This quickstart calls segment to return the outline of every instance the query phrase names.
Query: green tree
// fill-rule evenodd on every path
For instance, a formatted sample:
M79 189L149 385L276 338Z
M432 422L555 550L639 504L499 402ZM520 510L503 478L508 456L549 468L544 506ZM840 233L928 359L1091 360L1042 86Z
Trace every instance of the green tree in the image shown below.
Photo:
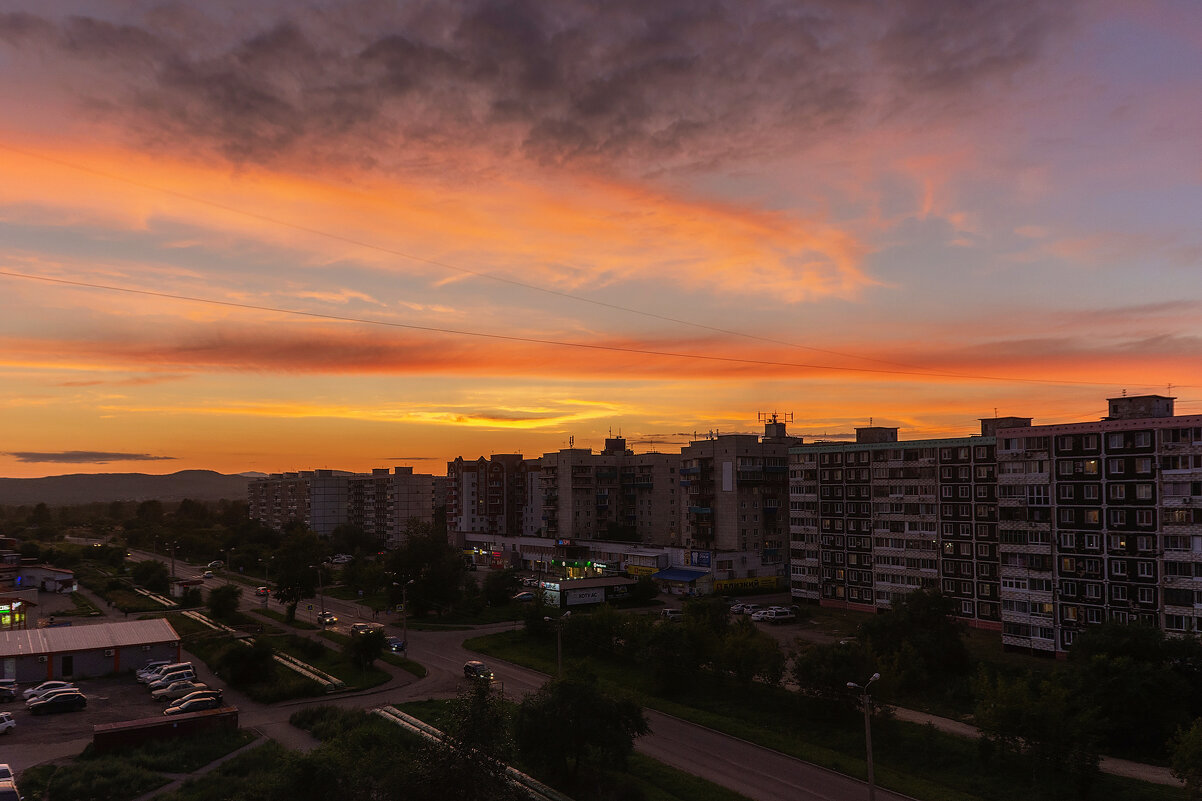
M264 638L258 638L249 647L239 644L232 644L217 660L217 672L234 686L242 686L270 681L276 672L276 664L272 647Z
M917 590L894 601L890 610L863 623L857 635L879 662L881 672L888 675L893 686L902 691L928 692L931 687L948 688L949 681L969 674L970 662L961 627L952 617L956 608L951 600L932 590Z
M131 569L131 577L135 583L153 592L160 593L169 592L169 571L167 565L157 560L147 560L135 563Z
M1194 720L1190 727L1180 729L1172 741L1170 748L1170 762L1173 774L1184 783L1187 794L1191 801L1202 801L1202 717Z
M518 709L515 721L515 738L524 762L539 766L560 779L577 784L584 773L592 773L608 766L621 769L633 748L634 739L648 732L649 727L641 709L635 702L600 689L594 676L578 673L566 678L548 682L538 692L526 697Z
M238 606L242 591L240 587L231 584L216 587L209 592L208 607L213 618L220 621L233 621L237 615Z
M731 674L741 683L747 685L758 679L774 686L780 683L785 668L785 656L775 638L758 630L748 618L742 618L739 623L729 628L721 639L717 666Z
M203 603L203 595L199 587L188 587L183 592L178 601L179 607L186 609L194 609L200 607Z
M637 603L647 603L654 599L659 593L660 588L657 582L649 576L640 576L635 585L630 588L630 596L631 600Z
M462 799L466 801L523 801L529 797L508 780L505 766L513 759L514 751L509 708L500 693L487 682L474 682L457 697L444 727L444 737L441 742L424 744L416 762L419 766L408 780L409 799L440 801L447 799Z
M803 693L826 701L835 706L854 709L857 702L855 694L848 691L847 682L852 681L861 683L876 670L867 651L859 641L847 641L833 644L805 644L793 660L793 678Z
M361 669L369 667L381 656L385 649L386 639L383 630L374 629L351 636L344 646L344 654Z
M315 597L318 577L316 568L324 553L324 547L317 535L303 528L291 527L285 536L273 562L272 575L275 584L274 597L286 605L286 619L290 622L295 619L297 606L303 599Z
M522 584L515 570L511 569L497 571L490 571L486 574L483 584L483 592L486 602L491 606L502 606L508 604L514 594L518 593L522 588Z
M410 519L402 545L388 555L388 570L395 576L390 601L394 605L402 601L402 587L407 587L408 600L415 615L424 615L429 609L448 610L461 598L465 567L461 554L445 538L435 534L430 525Z

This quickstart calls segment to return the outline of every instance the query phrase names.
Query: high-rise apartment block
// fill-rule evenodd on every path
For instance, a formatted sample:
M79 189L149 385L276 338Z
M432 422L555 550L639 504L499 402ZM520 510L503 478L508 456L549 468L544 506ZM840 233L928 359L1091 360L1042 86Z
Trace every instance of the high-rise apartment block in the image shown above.
M603 539L667 545L677 543L680 529L681 498L677 482L681 456L674 454L651 453L635 454L626 448L626 441L620 437L609 437L601 454L595 454L590 449L570 448L546 454L539 460L541 471L540 499L544 535L559 539Z
M688 502L683 519L683 544L690 547L723 551L759 551L767 564L783 563L789 539L788 504L788 464L790 447L802 441L786 434L785 423L772 414L766 421L765 434L762 438L752 434L727 434L692 441L681 453L682 482L686 485Z
M411 521L432 523L436 500L435 477L424 474L415 474L410 467L398 467L391 471L382 467L364 475L331 470L319 470L277 474L252 480L248 485L249 516L279 531L294 521L322 536L329 536L339 525L354 525L375 536L382 547L394 547L401 542Z
M1171 633L1202 632L1202 415L1174 417L1172 397L1144 396L1109 399L1109 416L1099 421L1033 427L1029 418L983 419L981 437L897 442L895 429L859 429L856 443L815 443L790 449L791 582L794 597L867 609L886 607L901 594L922 587L937 587L956 601L958 614L973 625L1001 629L1004 644L1049 653L1065 651L1083 626L1108 620L1146 622Z
M447 464L447 521L448 533L484 533L502 536L519 536L532 524L539 521L530 508L536 501L531 493L539 472L538 460L525 459L521 454L493 454L488 459L464 460L462 456Z

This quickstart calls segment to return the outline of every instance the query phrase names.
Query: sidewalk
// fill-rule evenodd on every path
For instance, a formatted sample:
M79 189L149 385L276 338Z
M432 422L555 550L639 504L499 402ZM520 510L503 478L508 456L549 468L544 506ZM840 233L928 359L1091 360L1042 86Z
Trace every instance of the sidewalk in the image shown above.
M1103 773L1164 785L1181 787L1182 783L1173 776L1169 768L1112 757L1101 756L1100 769ZM939 730L959 736L975 739L980 736L980 731L976 727L957 721L899 707L891 707L894 717L900 720L921 724L930 724Z

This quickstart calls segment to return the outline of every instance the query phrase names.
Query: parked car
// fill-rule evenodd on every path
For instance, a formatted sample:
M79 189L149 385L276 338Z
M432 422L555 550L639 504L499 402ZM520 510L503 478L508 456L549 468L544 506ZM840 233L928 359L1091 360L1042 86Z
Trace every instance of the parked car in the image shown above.
M206 566L210 569L221 569L225 564L220 560L213 560Z
M166 674L157 680L148 684L148 689L153 692L167 687L174 683L181 681L194 681L196 677L195 671L190 668L181 671L177 671L170 674Z
M15 680L0 680L0 702L12 701L16 699L18 693L18 689Z
M407 652L407 645L406 641L399 637L391 636L386 639L386 647L393 652Z
M75 686L70 682L58 680L53 680L44 682L32 688L28 688L23 692L23 696L26 701L36 696L40 696L47 691L57 689Z
M14 775L9 764L5 763L0 763L0 780L14 780Z
M684 620L684 612L678 609L663 609L661 612L661 617L670 622L680 622Z
M174 663L174 661L169 659L164 659L160 660L153 660L148 662L136 670L136 675L139 677L163 667Z
M729 612L732 614L742 614L743 610L743 602L736 600L730 605Z
M382 631L383 627L381 624L364 622L359 622L352 624L349 628L350 635L357 635L372 631Z
M203 579L211 579L215 578L213 571L209 570L205 570L201 577Z
M161 664L144 672L139 671L138 676L138 681L144 683L150 683L170 673L185 669L189 669L193 667L191 662L171 662L173 663Z
M338 617L331 612L323 610L324 611L319 612L317 617L319 622L325 625L335 625L338 621Z
M258 597L267 597L270 593L269 588L265 586L261 586L256 589L255 594Z
M207 697L198 697L170 706L164 710L164 715L175 715L201 711L220 707L223 703L220 697L209 696Z
M0 780L0 801L23 801L23 796L21 796L14 779L10 778L5 780Z
M37 701L30 705L29 710L33 715L40 715L60 712L81 710L87 706L87 698L80 691L62 693Z
M741 614L747 615L751 615L758 611L762 608L761 605L754 603L743 603L741 609Z
M752 620L760 622L778 623L791 622L796 620L796 615L792 610L781 608L772 608L770 609L762 610L752 615Z
M9 734L13 733L17 725L16 720L11 712L0 712L0 734ZM8 778L12 777L11 771L7 764L0 764L0 778L4 778L3 771L8 770Z
M477 679L487 681L492 681L494 677L493 671L482 662L477 660L470 660L464 664L464 676L469 679Z
M27 708L33 704L53 697L65 693L69 693L80 692L79 688L71 686L69 687L55 688L48 690L37 696L35 696L26 701Z
M517 602L531 602L535 600L535 593L528 591L523 591L514 595L511 600Z
M158 701L167 702L177 700L193 692L207 689L207 684L197 682L190 680L182 680L173 683L161 689L153 691L151 694L152 699Z
M223 690L210 688L203 690L198 690L188 694L168 704L167 708L179 706L189 701L201 698L207 698L211 697L219 699L223 698Z

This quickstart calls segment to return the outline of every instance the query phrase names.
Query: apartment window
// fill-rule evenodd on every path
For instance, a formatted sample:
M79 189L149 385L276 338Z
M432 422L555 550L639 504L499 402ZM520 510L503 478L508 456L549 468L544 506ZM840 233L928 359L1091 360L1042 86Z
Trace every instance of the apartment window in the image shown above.
M1077 585L1075 581L1062 581L1061 588L1062 594L1071 597L1077 595Z
M1093 624L1102 622L1102 610L1097 608L1086 608L1086 618L1087 622Z
M1075 517L1075 510L1068 508L1059 508L1059 519L1062 524L1073 524Z
M1140 500L1150 500L1153 496L1153 488L1151 484L1142 483L1144 484L1136 484L1136 498Z
M1140 457L1135 460L1135 469L1136 473L1145 474L1151 474L1153 463L1151 458L1147 457Z
M1127 575L1127 566L1125 561L1120 560L1110 561L1110 575L1116 577L1122 577ZM1125 589L1123 598L1125 598Z
M1074 462L1067 460L1058 462L1057 469L1058 474L1062 476L1072 476L1074 469Z
M1107 468L1110 475L1118 475L1124 473L1125 468L1123 459L1109 459L1107 463Z
M1151 443L1151 432L1145 431L1135 432L1134 443L1136 448L1143 448L1150 447Z
M1088 524L1098 524L1100 520L1100 514L1099 510L1093 509L1083 510L1083 521Z
M1072 441L1072 437L1066 436L1057 437L1057 448L1062 451L1072 450L1073 446Z
M1099 471L1100 465L1099 460L1095 459L1089 459L1084 461L1083 470L1084 473L1090 475L1097 475Z
M1109 512L1109 522L1111 526L1122 526L1126 524L1126 511L1121 509L1111 509Z
M1152 510L1148 509L1136 510L1136 525L1143 527L1150 527L1154 525L1154 515Z
M1119 484L1111 484L1108 488L1108 496L1110 500L1124 500L1126 496L1126 490L1125 485Z
M1124 438L1122 433L1111 433L1108 438L1108 449L1122 449Z
M1084 535L1084 548L1088 550L1096 550L1100 548L1100 535L1088 533Z
M1153 562L1141 561L1137 563L1137 575L1141 578L1154 578L1154 566Z
M1087 484L1082 486L1082 496L1084 500L1097 500L1099 496L1099 487L1095 484Z
M1061 484L1058 489L1058 496L1061 501L1065 500L1069 501L1073 500L1075 495L1074 486L1070 484Z
M1165 629L1175 631L1188 631L1188 623L1189 619L1186 615L1165 614Z
M1059 547L1067 549L1071 549L1075 548L1075 541L1076 535L1071 532L1061 532L1058 536Z

